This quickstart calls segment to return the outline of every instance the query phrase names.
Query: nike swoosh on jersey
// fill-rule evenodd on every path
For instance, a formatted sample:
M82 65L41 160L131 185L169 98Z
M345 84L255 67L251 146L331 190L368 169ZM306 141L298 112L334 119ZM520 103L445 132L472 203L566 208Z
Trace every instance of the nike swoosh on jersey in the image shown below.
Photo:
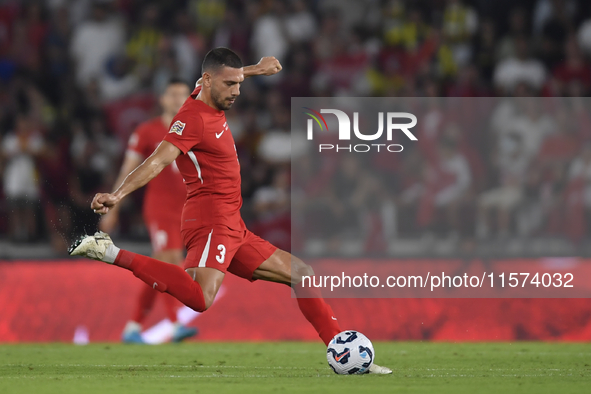
M222 132L218 134L219 133L215 133L216 138L219 139L225 131L224 129Z

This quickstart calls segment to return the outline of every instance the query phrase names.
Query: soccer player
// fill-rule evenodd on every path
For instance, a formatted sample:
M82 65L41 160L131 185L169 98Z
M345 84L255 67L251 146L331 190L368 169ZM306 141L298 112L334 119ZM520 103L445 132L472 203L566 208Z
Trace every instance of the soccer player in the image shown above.
M143 203L143 219L149 231L153 252L152 257L163 262L179 265L183 262L183 245L180 234L182 210L185 202L186 190L183 179L175 163L167 167L148 184ZM120 185L128 174L149 157L167 133L172 120L191 92L187 83L179 79L171 79L159 100L162 110L161 115L139 125L129 139L127 151L115 185ZM142 323L152 308L159 293L164 303L167 317L173 323L172 342L178 342L197 334L195 327L187 327L177 322L177 300L168 294L161 293L146 284L140 291L133 314L123 330L122 341L126 343L144 343L141 335ZM114 230L117 225L120 205L116 205L107 215L102 216L99 226L100 230L108 233Z
M90 206L97 214L105 214L126 196L147 183L175 160L187 186L187 197L182 215L182 236L188 252L184 264L184 268L117 248L106 233L99 232L92 236L85 236L72 245L69 254L82 256L112 264L132 271L134 275L160 292L167 292L195 311L203 312L211 306L227 272L251 281L259 279L292 286L296 294L299 308L327 345L337 333L342 331L330 307L323 299L318 288L298 286L304 275L314 275L312 268L290 253L279 249L249 231L241 218L240 209L242 203L240 169L232 135L227 123L224 111L230 109L240 93L240 85L246 77L257 75L273 75L282 69L276 58L263 58L257 65L244 67L239 57L228 48L216 48L207 53L202 66L202 82L185 102L173 120L169 132L153 154L133 171L113 193L97 193ZM393 371L373 363L369 373L387 374Z

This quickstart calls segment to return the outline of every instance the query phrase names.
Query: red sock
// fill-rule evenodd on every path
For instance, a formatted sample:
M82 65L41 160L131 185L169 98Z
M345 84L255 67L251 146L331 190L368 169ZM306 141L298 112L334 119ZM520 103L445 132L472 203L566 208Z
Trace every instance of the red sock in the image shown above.
M311 287L303 287L299 284L293 287L297 298L298 306L306 318L314 327L323 341L327 345L335 335L342 331L338 323L330 306L323 299L319 288Z
M168 318L172 323L176 323L177 319L177 308L178 310L177 303L178 302L175 298L168 294L162 294L162 298L164 302L166 314Z
M142 324L146 316L152 308L157 295L159 294L157 291L146 285L142 287L138 296L135 312L132 316L132 320L138 323Z
M181 267L154 259L150 257L137 254L124 250L120 250L115 260L114 264L132 271L134 275L156 290L168 293L195 311L202 312L206 309L202 290L199 284L191 279L191 278Z

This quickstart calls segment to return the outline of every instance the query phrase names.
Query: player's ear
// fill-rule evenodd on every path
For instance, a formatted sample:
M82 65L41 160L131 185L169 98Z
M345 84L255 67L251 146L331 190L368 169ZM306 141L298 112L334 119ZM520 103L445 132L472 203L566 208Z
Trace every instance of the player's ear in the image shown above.
M211 74L208 72L204 72L202 78L202 83L204 87L206 87L210 88L211 86L212 81Z

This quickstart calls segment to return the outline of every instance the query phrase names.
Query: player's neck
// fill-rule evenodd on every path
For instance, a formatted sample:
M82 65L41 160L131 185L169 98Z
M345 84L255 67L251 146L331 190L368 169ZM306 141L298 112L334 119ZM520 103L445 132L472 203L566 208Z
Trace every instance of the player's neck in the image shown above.
M210 94L205 94L204 92L204 88L202 88L202 89L199 93L195 99L195 100L199 100L203 102L210 107L216 110L216 111L220 111L220 110L215 104Z

